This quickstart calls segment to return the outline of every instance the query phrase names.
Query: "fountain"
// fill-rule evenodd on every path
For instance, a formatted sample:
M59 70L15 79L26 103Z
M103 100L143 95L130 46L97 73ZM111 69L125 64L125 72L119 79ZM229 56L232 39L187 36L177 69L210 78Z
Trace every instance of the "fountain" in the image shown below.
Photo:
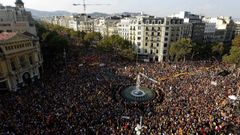
M141 75L149 80L151 80L151 78L149 78L145 75L141 73L140 73L137 75L136 84L135 86L130 86L127 88L121 91L121 93L120 93L122 97L128 101L133 102L143 102L151 100L155 98L155 91L148 88L142 87L140 85L140 81L141 83L140 79Z

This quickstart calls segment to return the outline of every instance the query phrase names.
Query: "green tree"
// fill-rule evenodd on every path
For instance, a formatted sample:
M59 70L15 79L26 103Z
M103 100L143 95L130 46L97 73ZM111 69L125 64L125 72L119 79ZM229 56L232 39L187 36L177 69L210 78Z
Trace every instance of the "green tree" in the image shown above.
M212 54L218 57L221 57L223 55L225 48L224 49L224 44L221 42L217 43L213 43L211 47Z
M191 54L193 46L192 40L183 38L175 42L171 43L169 50L169 56L170 56L172 60L179 61L177 60L183 59L185 62L186 56L189 56L187 55Z
M223 58L223 61L227 63L234 64L237 66L240 66L240 35L236 36L232 42L232 45L230 50L229 55L225 55Z
M105 52L108 52L113 54L114 55L118 55L124 58L126 58L130 60L133 60L135 57L134 51L132 47L132 44L128 41L117 35L112 35L114 36L107 37L101 40L97 46L98 50Z
M89 45L95 42L96 42L96 43L102 39L102 37L100 33L98 32L90 32L92 33L88 33L84 36L84 40L87 45Z

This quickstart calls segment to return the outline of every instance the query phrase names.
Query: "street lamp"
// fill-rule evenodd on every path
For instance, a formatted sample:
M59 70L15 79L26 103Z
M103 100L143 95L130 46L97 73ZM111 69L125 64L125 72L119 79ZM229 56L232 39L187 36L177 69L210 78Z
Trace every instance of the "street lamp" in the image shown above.
M146 126L142 125L143 118L144 117L140 116L140 124L137 124L136 128L135 126L136 135L141 135L141 130L144 128L148 128Z

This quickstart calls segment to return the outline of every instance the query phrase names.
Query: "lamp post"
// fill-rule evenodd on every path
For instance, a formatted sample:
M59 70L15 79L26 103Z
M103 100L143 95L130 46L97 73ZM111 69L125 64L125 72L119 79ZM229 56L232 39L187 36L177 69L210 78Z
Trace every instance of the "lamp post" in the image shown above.
M143 117L144 116L140 116L140 123L136 125L138 126L135 127L136 135L141 135L141 130L144 128L148 128L146 126L142 125Z

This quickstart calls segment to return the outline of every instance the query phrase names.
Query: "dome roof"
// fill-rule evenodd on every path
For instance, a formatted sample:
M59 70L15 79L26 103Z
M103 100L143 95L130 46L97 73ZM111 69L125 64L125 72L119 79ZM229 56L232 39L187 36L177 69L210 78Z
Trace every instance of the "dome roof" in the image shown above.
M23 5L24 3L23 4L22 0L16 0L15 4L19 4Z

